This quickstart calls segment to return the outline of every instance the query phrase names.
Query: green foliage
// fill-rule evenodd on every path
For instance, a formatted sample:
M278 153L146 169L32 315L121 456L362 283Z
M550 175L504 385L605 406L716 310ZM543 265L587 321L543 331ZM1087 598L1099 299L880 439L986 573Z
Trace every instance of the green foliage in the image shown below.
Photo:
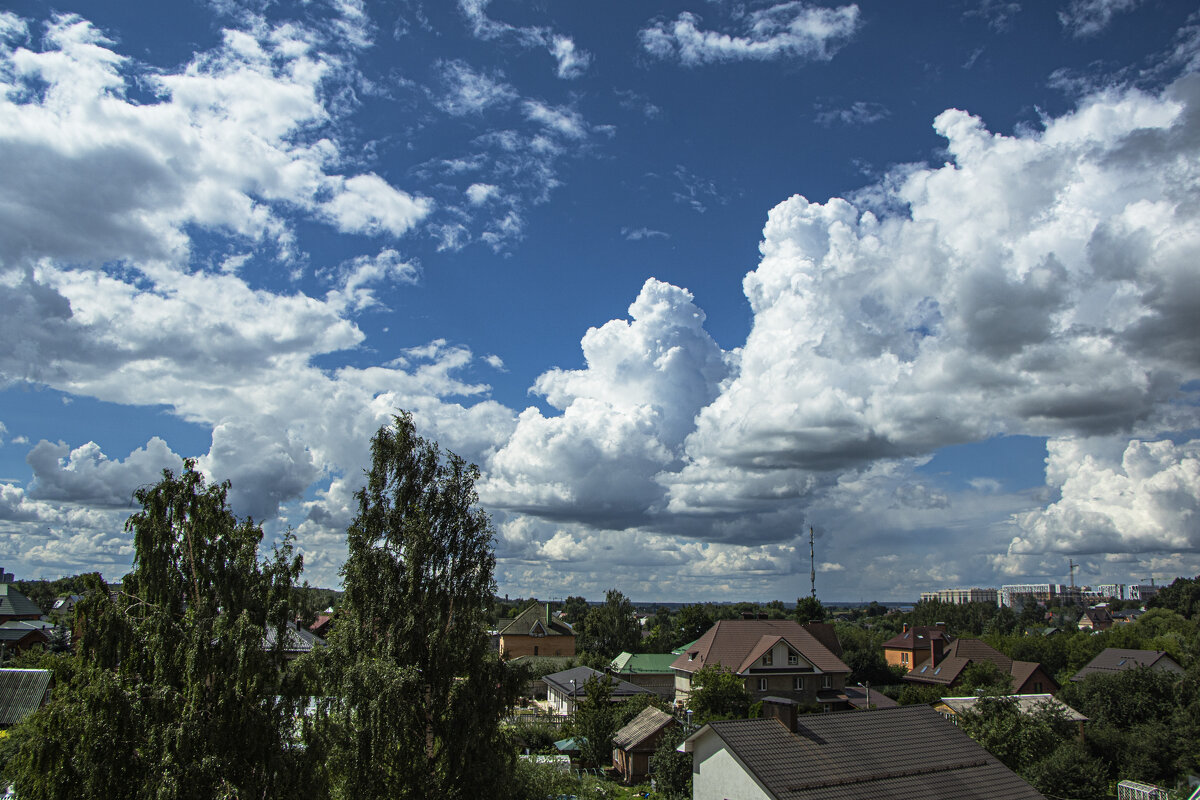
M947 691L946 687L929 686L910 683L903 686L896 699L900 705L927 705L938 702Z
M747 718L751 699L750 693L746 690L743 679L733 672L716 663L702 668L692 675L691 688L687 702L694 715L693 720L696 724L702 724L714 720Z
M582 638L582 649L589 653L599 654L610 660L622 652L640 652L641 629L636 616L636 611L630 600L616 589L609 589L606 593L605 603L590 610L583 627Z
M959 695L1007 695L1013 692L1011 675L992 662L988 661L972 661L963 672L961 678L955 689L955 693Z
M888 665L883 653L882 645L890 636L882 631L870 631L858 625L837 622L835 629L843 650L842 660L852 671L847 680L847 684L869 683L873 686L882 686L899 682L898 677Z
M71 657L48 657L57 681L49 703L12 732L18 749L5 770L20 797L30 800L62 798L129 798L285 797L297 795L307 778L297 752L291 745L293 711L290 686L281 680L289 593L301 566L288 538L267 562L257 560L262 530L251 522L237 520L226 505L227 484L207 486L190 460L179 477L164 470L162 482L135 492L142 509L126 522L136 548L133 567L115 604L98 574L84 577L85 598L76 606L76 650ZM266 630L274 630L276 646L268 652L263 645Z
M1200 611L1200 575L1195 578L1178 578L1168 586L1164 587L1152 598L1146 603L1148 608L1159 608L1171 610L1188 619L1195 619Z
M502 738L498 720L519 694L521 676L506 669L487 645L486 615L494 593L493 531L487 515L476 506L478 469L417 435L411 417L404 413L374 435L366 486L357 493L358 513L348 531L348 557L342 569L344 592L339 620L326 649L315 654L311 666L328 691L305 735L310 753L321 766L332 796L342 798L469 798L496 794L496 786L506 786L514 765L512 748Z
M590 677L584 687L585 697L578 705L575 716L575 735L581 738L581 757L583 762L594 767L602 768L611 765L612 737L618 728L617 717L612 700L614 680L608 675Z
M708 607L702 604L690 604L682 607L676 616L675 623L675 639L673 647L678 647L697 640L714 625L714 619Z
M591 607L584 597L580 596L570 596L563 602L562 611L568 622L577 632L581 632L591 609Z
M654 707L665 712L671 712L671 704L657 694L648 692L635 694L618 704L615 710L616 716L616 730L622 728L648 707Z
M1066 718L1064 710L1058 706L1045 706L1032 713L1022 713L1013 700L1002 697L984 697L979 700L974 709L959 716L959 723L961 728L1007 766L1045 794L1079 799L1107 797L1109 775L1102 762L1093 756L1077 738L1077 727Z
M602 778L570 772L563 772L556 765L535 763L529 760L520 760L516 766L511 796L525 800L538 800L573 797L579 800L613 800L627 795L619 786ZM496 791L484 796L495 797Z
M676 748L690 733L681 726L670 726L663 734L650 761L650 770L659 793L669 800L687 800L692 797L692 778L693 758L691 754L678 752Z
M819 600L814 596L805 596L797 599L794 615L795 619L801 624L812 622L823 622L826 617L826 610Z

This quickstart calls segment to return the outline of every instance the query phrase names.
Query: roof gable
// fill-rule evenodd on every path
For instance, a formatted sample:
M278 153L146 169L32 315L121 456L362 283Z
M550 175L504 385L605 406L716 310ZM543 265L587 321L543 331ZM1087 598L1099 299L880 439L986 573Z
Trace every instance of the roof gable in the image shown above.
M850 672L849 668L800 624L790 620L720 620L671 664L673 668L687 672L694 672L710 664L718 664L741 673L751 654L764 645L766 638L785 639L796 652L821 672Z
M533 603L499 630L499 636L529 635L538 636L574 636L575 632L571 626L562 620L548 613L548 604Z
M46 698L51 682L51 674L49 670L39 669L17 669L5 668L0 670L0 724L5 726L17 724L40 707Z
M613 747L627 750L635 748L652 737L667 726L678 723L673 716L653 706L644 709L627 724L613 735Z

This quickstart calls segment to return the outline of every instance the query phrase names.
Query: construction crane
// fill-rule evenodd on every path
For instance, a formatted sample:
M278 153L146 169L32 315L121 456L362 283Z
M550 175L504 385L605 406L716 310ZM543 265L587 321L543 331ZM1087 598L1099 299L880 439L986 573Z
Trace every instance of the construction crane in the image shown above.
M1074 572L1080 565L1073 562L1073 560L1069 559L1070 586L1073 591L1075 587L1074 576Z

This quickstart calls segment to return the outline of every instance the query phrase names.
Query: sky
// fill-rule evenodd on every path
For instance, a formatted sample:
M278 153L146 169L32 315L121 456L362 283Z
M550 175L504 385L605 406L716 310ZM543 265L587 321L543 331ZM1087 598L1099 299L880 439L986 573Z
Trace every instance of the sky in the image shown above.
M262 523L269 543L293 531L310 584L336 587L373 433L404 409L421 433L480 466L479 497L495 523L498 592L515 596L602 598L609 587L642 601L791 600L810 592L809 530L814 531L818 596L825 601L914 600L922 590L1029 582L1075 582L1132 583L1200 574L1200 11L1173 0L761 2L560 3L514 0L176 0L170 3L8 0L0 26L0 566L26 579L97 570L116 581L132 564L132 493L193 458L211 481L230 481L231 508Z

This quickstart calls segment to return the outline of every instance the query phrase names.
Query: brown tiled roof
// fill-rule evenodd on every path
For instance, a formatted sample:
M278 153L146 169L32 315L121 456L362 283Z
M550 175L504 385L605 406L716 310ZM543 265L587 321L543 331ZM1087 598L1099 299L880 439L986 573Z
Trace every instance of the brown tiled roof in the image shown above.
M719 664L740 672L754 662L749 657L754 652L762 653L766 641L785 640L796 652L822 672L850 672L849 668L800 624L790 620L720 620L671 664L672 668L694 673L708 664Z
M967 638L960 638L955 640L946 648L945 655L949 657L957 657L975 661L989 661L995 664L1004 671L1011 674L1012 668L1012 659L979 639Z
M970 659L958 657L948 657L940 660L935 664L929 661L923 663L904 676L904 680L912 682L928 683L948 686L955 681L971 662Z
M534 603L523 611L515 618L499 630L499 636L512 635L529 635L540 627L546 636L574 636L575 632L571 626L559 618L550 615L550 621L547 625L547 604Z
M918 705L863 712L857 711L801 716L794 734L775 718L713 722L689 739L689 743L709 731L720 737L727 747L775 800L873 800L905 797L952 798L968 800L1045 800L1040 794L932 708Z
M868 706L867 687L861 685L846 686L843 691L847 701L853 708L866 710ZM870 692L869 699L870 706L876 708L890 708L898 706L898 702L876 690Z
M678 723L673 716L657 708L651 706L646 708L613 735L612 747L627 750L634 749L658 732L669 725Z
M882 647L888 649L900 649L912 651L929 649L929 639L941 638L947 643L953 641L953 637L949 636L944 630L935 626L912 626L908 630L897 635L883 643Z
M954 640L947 648L944 657L935 664L929 662L923 663L905 676L905 681L949 686L956 681L971 663L987 661L993 663L1003 671L1011 675L1014 689L1020 689L1033 673L1041 666L1038 662L1015 661L979 639L962 638Z
M1014 691L1019 691L1023 686L1042 665L1038 662L1030 662L1014 660L1012 663L1012 668L1011 672ZM1053 687L1052 691L1058 691L1058 685L1053 679L1048 677L1050 684Z
M836 630L833 624L821 622L810 622L803 625L804 628L837 657L841 659L843 655L842 646L836 634Z
M1181 671L1177 663L1167 655L1165 651L1156 651L1114 648L1106 648L1071 678L1072 681L1079 681L1094 673L1112 673L1142 667L1164 667Z

